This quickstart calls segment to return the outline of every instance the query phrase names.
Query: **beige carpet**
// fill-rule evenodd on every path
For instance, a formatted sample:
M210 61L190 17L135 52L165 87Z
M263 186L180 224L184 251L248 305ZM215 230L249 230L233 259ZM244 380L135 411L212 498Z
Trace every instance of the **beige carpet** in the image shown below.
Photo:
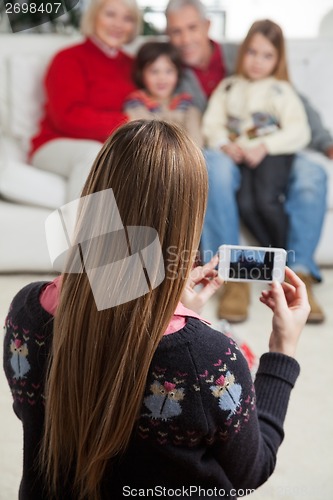
M323 270L324 283L315 286L316 295L325 309L327 320L322 326L306 326L299 346L298 357L302 369L301 375L293 392L285 427L286 436L278 455L278 462L276 470L271 478L250 497L254 500L333 500L333 483L332 479L333 461L333 324L333 270ZM20 422L13 413L11 406L11 396L1 369L0 379L0 500L13 500L17 498L18 487L21 475L22 451L22 432ZM271 314L259 301L260 285L253 286L250 320L233 328L236 334L247 341L254 351L259 355L266 350L270 330ZM43 276L14 275L12 276L0 276L0 322L3 323L11 298L25 284L33 281L48 278ZM206 306L203 315L212 322L216 321L214 314L216 303L216 298Z

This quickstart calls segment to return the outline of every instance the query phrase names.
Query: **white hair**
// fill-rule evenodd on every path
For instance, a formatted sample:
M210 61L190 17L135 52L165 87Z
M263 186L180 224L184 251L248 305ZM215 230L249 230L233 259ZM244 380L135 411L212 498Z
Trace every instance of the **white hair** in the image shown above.
M86 36L90 36L94 35L95 31L95 27L96 19L98 13L100 9L108 0L90 0L88 5L82 17L81 22L81 32ZM142 25L142 15L139 7L136 0L117 0L120 1L130 9L134 16L135 20L135 28L132 36L127 43L131 42L136 36L140 33Z
M190 6L194 8L200 15L200 17L204 20L208 19L207 18L207 11L206 7L201 0L169 0L169 1L165 10L165 15L168 19L168 15L173 12L176 12L180 10L185 7Z

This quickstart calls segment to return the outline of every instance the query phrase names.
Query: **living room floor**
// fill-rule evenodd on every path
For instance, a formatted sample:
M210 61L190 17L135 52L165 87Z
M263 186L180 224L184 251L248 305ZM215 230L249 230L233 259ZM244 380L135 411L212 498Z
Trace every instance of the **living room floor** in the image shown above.
M332 449L333 437L333 364L332 360L333 350L333 269L323 269L324 283L314 286L315 294L326 313L326 322L322 325L313 326L307 325L300 342L297 358L301 365L301 375L293 391L285 426L285 440L279 452L276 470L271 478L250 497L254 500L331 500L333 496L333 484L332 479L333 459ZM17 498L22 466L22 432L20 422L15 416L11 407L11 396L2 369L0 375L0 471L0 500L13 500ZM259 302L261 285L255 284L252 288L252 300L249 320L233 327L235 335L246 342L258 356L266 351L271 325L271 312ZM50 276L38 275L0 275L0 320L3 324L11 299L20 288L31 281L47 280ZM214 297L206 306L201 315L217 326L215 311L218 298Z

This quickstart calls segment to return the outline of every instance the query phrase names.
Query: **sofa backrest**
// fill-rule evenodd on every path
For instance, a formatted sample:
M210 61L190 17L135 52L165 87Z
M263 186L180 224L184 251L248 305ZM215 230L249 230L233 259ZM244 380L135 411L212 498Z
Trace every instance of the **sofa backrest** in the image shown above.
M53 55L62 48L77 43L82 39L78 36L19 34L0 35L0 121L2 133L13 137L21 142L23 147L27 149L31 137L36 133L39 121L43 111L44 96L42 80L48 64ZM333 133L333 100L332 96L333 76L333 65L329 63L333 52L333 38L328 38L324 39L290 40L287 43L288 61L292 80L298 90L308 97L314 106L320 113L327 128ZM144 38L140 37L135 43L127 47L128 52L133 53Z
M20 141L26 150L31 137L36 133L39 121L42 115L44 102L43 77L49 62L54 54L64 47L77 43L79 37L74 38L66 36L50 35L37 35L9 34L0 36L0 129L3 134L10 136Z
M315 39L297 40L287 41L288 66L290 70L291 79L297 90L306 96L320 114L325 125L333 136L333 98L332 94L333 78L333 66L332 62L333 48L333 37Z

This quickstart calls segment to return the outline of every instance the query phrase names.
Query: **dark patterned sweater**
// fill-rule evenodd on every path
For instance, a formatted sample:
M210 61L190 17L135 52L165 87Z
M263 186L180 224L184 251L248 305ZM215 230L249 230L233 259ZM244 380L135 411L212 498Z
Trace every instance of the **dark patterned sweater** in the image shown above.
M283 439L283 425L290 393L299 373L299 365L293 358L277 353L266 353L261 358L254 386L245 360L236 344L229 338L196 319L190 318L183 329L163 337L153 358L149 373L140 416L127 452L108 467L101 487L102 499L119 499L134 496L196 498L234 498L245 495L245 490L254 489L266 481L274 470L277 450ZM38 282L24 287L13 299L5 324L4 353L4 368L13 397L13 409L22 422L24 435L24 450L23 473L20 489L20 499L28 500L51 499L43 491L43 480L38 475L34 465L42 433L44 417L44 381L47 362L52 340L53 317L40 306L39 295L46 283ZM69 485L64 485L56 498L73 499Z

